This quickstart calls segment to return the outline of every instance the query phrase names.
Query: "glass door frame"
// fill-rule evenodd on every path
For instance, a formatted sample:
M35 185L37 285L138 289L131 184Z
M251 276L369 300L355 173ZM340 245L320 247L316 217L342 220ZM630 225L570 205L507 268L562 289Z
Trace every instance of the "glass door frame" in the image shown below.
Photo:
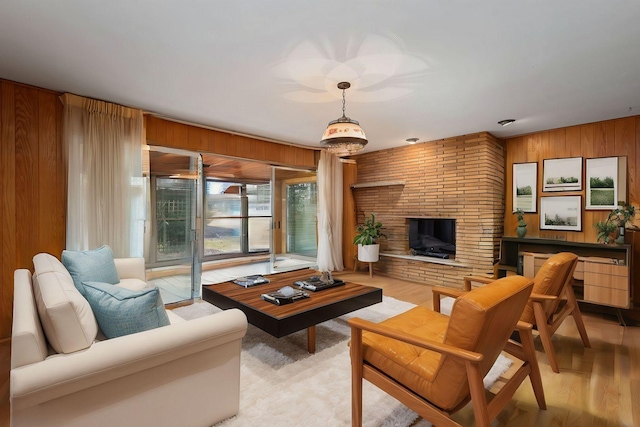
M202 260L201 252L203 204L201 189L204 181L202 154L195 152L159 146L149 146L150 150L170 154L190 157L190 170L196 177L174 177L178 179L186 179L194 181L193 187L189 190L191 194L190 201L191 205L190 212L188 237L191 250L190 256L172 260L158 261L157 256L158 234L157 224L156 185L157 177L151 175L149 181L150 193L150 218L145 248L145 254L146 268L153 268L188 263L190 268L190 299L200 298L201 292Z
M271 187L272 223L270 237L271 241L270 262L272 270L276 270L276 258L278 254L276 250L276 234L279 234L280 244L278 247L282 248L281 254L287 253L286 230L286 210L282 208L282 204L286 204L286 185L291 184L310 182L317 182L317 170L309 169L302 169L279 166L272 166ZM286 170L304 173L310 173L315 174L315 178L309 177L301 178L285 179L278 183L276 177L276 170ZM280 200L276 200L277 193L276 189L276 185L280 185ZM316 243L317 241L317 214L316 216Z

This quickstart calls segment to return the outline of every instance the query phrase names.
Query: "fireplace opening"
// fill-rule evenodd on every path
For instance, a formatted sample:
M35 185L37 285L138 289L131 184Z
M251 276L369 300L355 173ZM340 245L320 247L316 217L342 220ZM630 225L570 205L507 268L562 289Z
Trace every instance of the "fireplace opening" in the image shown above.
M409 244L411 255L417 255L430 256L445 259L455 255L456 251L456 220L448 218L409 218Z

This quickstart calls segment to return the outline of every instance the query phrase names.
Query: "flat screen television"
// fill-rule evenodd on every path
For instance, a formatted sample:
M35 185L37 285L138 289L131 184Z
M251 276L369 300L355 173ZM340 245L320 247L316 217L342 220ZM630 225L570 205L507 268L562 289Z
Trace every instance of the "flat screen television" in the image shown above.
M409 245L412 252L421 255L427 255L431 253L438 254L450 254L455 255L456 251L456 220L448 218L409 218Z

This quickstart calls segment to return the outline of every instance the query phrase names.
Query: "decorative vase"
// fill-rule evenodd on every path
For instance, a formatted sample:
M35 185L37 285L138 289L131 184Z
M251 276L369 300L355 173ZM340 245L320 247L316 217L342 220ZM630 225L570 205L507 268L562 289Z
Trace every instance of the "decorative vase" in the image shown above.
M377 262L379 259L379 250L380 244L364 245L358 244L358 260L364 262Z
M517 230L517 235L520 239L521 238L525 237L527 230L526 225L524 226L518 226L516 232Z
M625 228L624 226L620 226L618 229L618 235L615 240L616 245L617 244L621 244L621 245L625 243Z

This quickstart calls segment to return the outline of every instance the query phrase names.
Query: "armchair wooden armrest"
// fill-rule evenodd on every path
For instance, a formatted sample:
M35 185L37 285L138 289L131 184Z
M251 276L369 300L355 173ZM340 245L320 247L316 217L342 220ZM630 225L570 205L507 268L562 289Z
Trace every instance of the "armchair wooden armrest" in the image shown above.
M477 363L483 360L484 355L446 344L428 340L390 328L386 326L375 323L358 318L351 318L348 322L351 327L352 339L352 344L362 341L359 339L354 339L354 336L360 337L363 330L367 331L414 345L419 347L437 352L445 355L449 355L463 360Z
M555 301L559 299L559 297L554 295L548 295L542 294L532 293L529 299L535 301L543 302L550 301Z
M464 278L464 288L467 292L471 290L471 283L474 282L479 282L483 284L487 284L491 283L497 279L478 276L467 276L465 277Z
M448 296L453 298L457 298L465 294L468 291L458 289L436 286L432 287L433 301L433 310L437 312L441 312L441 304L440 306L441 295Z

